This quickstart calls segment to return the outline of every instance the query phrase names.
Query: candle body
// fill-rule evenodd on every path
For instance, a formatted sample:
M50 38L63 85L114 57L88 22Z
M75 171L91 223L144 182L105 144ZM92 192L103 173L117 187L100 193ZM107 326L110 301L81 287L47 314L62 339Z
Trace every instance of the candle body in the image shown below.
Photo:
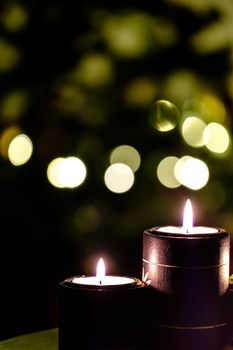
M154 336L148 338L149 348L153 349L156 341L158 349L182 349L204 350L208 349L215 350L223 349L226 341L227 313L227 293L229 282L229 253L230 239L226 231L219 229L216 233L206 234L179 234L159 231L159 227L144 231L143 240L143 269L151 283L150 293L148 293L148 303L155 311L148 314L148 323Z
M229 282L228 299L228 306L229 304L228 313L228 340L229 344L233 345L233 275L230 275Z
M128 349L137 350L142 349L143 335L143 320L142 316L144 299L143 294L145 284L139 280L134 278L134 283L123 285L111 286L85 285L72 283L72 277L60 283L59 288L60 292L59 301L59 312L60 316L59 331L59 350L72 350L76 349L89 350L97 350L116 349L114 350Z

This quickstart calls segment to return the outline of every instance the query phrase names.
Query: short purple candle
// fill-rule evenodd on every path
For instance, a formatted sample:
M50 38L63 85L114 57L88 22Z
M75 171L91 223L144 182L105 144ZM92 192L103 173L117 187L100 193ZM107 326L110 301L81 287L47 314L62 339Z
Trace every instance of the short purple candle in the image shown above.
M80 275L67 278L59 284L59 350L72 350L76 349L85 350L143 350L144 320L143 314L144 310L144 289L148 285L137 278L128 276L105 276L104 262L100 258L97 268L97 272L96 276L86 276Z

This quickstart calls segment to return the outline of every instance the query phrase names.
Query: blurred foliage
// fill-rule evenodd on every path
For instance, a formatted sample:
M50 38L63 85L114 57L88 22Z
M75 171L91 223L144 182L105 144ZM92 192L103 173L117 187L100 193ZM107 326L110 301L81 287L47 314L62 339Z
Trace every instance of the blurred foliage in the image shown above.
M4 283L0 305L2 314L0 338L57 325L57 282L73 274L93 273L96 259L101 255L106 259L108 272L141 276L142 231L151 226L167 224L180 225L184 201L189 196L193 202L197 222L203 225L221 226L233 233L232 197L233 193L232 178L233 174L232 149L220 158L206 148L194 148L186 144L181 134L181 124L190 111L207 122L220 122L227 128L232 139L233 59L233 2L226 0L175 0L110 2L100 1L50 1L2 0L0 20L0 105L1 157L0 162L1 272ZM183 186L171 189L164 187L156 176L156 168L162 159L169 156L180 157L185 155L201 158L208 166L211 175L208 184L199 191L189 190ZM129 145L136 148L141 158L141 164L135 175L135 183L128 192L121 194L111 193L104 184L104 172L109 165L111 152L119 145ZM83 185L73 190L53 188L46 178L47 166L55 157L80 156L87 166L87 179ZM6 157L6 144L17 128L32 139L34 152L28 163L20 167L14 167ZM151 109L157 100L169 100L177 109L174 128L166 133L156 130L151 120Z

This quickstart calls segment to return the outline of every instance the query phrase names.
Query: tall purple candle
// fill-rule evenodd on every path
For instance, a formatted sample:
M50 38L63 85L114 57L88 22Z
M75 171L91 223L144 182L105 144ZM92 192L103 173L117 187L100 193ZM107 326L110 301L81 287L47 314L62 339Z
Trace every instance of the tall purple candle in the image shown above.
M144 231L143 238L143 271L151 282L148 297L147 317L148 321L148 349L199 350L220 350L224 348L226 342L227 322L227 292L229 284L229 267L230 239L229 235L224 229L209 227L192 227L192 210L191 203L188 199L186 205L183 226L179 227L172 226L162 227L155 227Z

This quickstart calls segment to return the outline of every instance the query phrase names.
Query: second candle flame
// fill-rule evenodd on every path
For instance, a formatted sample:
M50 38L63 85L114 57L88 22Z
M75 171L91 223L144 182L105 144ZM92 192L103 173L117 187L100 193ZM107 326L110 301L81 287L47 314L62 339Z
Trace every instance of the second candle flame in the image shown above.
M96 271L96 275L98 282L100 285L104 283L103 282L105 275L105 266L104 261L101 257L98 262Z
M193 215L191 201L188 199L186 202L184 210L183 219L183 229L185 233L190 233L193 227Z

